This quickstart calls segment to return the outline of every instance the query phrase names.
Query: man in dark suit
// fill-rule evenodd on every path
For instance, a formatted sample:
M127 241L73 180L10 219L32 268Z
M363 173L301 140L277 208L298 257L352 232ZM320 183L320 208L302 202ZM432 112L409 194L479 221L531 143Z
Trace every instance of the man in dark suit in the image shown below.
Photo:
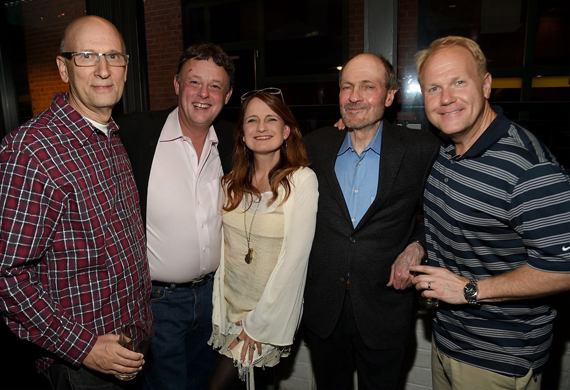
M174 89L179 98L179 106L172 110L134 114L119 119L121 138L130 158L140 196L142 215L146 226L148 255L152 285L151 305L154 316L155 335L151 343L149 359L143 376L145 389L205 389L212 369L218 355L207 343L211 334L213 274L218 267L221 254L221 217L222 197L220 179L224 171L229 173L233 143L233 125L215 120L231 96L234 77L234 67L230 58L215 44L189 46L180 57L178 71L174 78Z
M310 257L304 309L305 339L310 349L318 389L351 389L354 370L358 370L358 389L393 389L397 387L406 344L412 331L414 289L410 289L412 276L407 272L410 265L419 263L425 254L423 228L416 218L421 209L424 185L439 146L437 139L429 133L392 125L383 120L384 110L392 104L398 88L394 69L384 57L363 53L350 60L343 68L340 78L340 109L347 131L340 131L331 127L315 131L305 138L310 161L319 181L319 200L316 232Z

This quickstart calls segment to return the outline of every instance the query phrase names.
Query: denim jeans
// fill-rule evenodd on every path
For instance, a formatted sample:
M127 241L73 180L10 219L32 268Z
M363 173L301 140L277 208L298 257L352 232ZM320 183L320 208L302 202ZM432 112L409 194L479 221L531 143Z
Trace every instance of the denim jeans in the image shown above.
M81 366L77 368L66 364L56 362L49 367L46 371L42 372L43 377L46 383L48 389L59 390L106 390L133 389L137 388L135 381L129 382L120 382L113 375L96 372Z
M155 334L151 342L150 351L143 370L143 389L148 390L198 390L207 389L208 379L219 354L207 344L212 330L212 298L213 282L211 281L203 286L195 289L185 288L169 288L152 286L151 307L153 312Z

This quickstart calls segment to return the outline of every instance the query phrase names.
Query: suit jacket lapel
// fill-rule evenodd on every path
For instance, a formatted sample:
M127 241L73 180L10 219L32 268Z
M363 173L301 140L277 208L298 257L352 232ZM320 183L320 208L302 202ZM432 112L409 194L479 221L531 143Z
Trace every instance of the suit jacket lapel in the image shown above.
M389 124L385 120L383 128L378 187L375 199L355 229L357 230L367 222L371 216L375 214L387 199L391 192L404 158L405 147L403 147L399 141L401 137L397 126Z
M324 161L326 162L324 168L326 178L330 189L343 214L352 227L352 223L350 214L335 172L335 165L338 152L347 133L346 131L340 131L335 128L334 133L331 133L331 147L327 148L323 148L325 155Z

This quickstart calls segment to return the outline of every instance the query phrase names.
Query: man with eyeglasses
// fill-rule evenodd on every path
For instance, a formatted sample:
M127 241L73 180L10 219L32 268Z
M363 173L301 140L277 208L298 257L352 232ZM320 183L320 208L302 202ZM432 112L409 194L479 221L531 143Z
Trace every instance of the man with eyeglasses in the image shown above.
M231 170L231 153L233 146L233 125L216 119L233 92L234 64L221 48L213 44L189 46L181 56L173 82L175 92L178 96L178 106L174 109L131 114L119 119L121 137L130 157L141 200L142 215L146 225L148 256L152 281L152 294L151 303L155 321L155 335L151 343L149 359L145 368L143 388L148 389L206 389L209 376L219 355L207 344L212 330L212 305L213 275L219 264L221 253L221 221L222 197L220 177Z
M144 363L143 355L124 348L117 342L122 324L135 323L149 333L152 326L152 315L149 304L150 281L146 257L143 226L140 215L136 188L127 155L117 135L118 128L111 116L111 110L121 97L126 79L128 59L122 37L111 23L99 17L88 16L75 19L66 29L57 63L62 80L69 84L69 94L56 93L51 107L4 137L0 150L0 308L10 329L22 339L32 342L46 351L36 363L51 389L77 388L110 389L120 386L113 375L137 373Z

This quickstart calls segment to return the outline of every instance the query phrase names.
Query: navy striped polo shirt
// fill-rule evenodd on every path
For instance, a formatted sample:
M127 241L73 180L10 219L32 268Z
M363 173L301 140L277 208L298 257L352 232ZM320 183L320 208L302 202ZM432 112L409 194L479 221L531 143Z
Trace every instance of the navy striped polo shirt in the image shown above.
M424 204L427 248L430 265L444 267L455 273L470 279L482 279L512 271L526 264L536 269L549 272L570 273L570 177L550 152L533 134L507 119L499 108L492 108L499 114L489 127L465 154L456 156L454 143L443 143L426 185ZM546 298L484 303L479 306L441 304L434 319L434 334L436 345L443 353L456 360L505 375L525 376L531 367L536 375L541 372L548 358L556 312Z

